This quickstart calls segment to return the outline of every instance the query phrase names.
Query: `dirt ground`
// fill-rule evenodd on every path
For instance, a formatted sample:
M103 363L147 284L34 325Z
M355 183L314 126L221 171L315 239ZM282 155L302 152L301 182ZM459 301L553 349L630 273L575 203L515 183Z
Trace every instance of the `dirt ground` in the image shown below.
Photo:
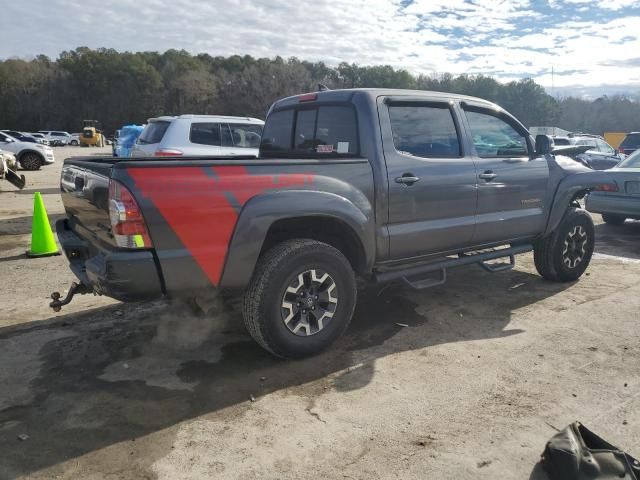
M238 305L222 306L214 316L197 316L183 307L162 302L125 305L106 298L82 295L56 315L47 306L52 290L65 290L73 279L63 256L26 260L34 191L41 191L52 222L63 213L58 186L60 167L65 156L98 153L98 149L56 148L57 164L27 174L28 187L20 193L7 183L0 185L0 434L0 479L18 478L105 479L318 479L546 479L537 463L543 447L555 431L576 419L637 457L640 453L640 222L613 228L602 224L597 215L597 253L587 274L578 283L560 284L546 282L536 274L530 255L523 255L514 271L490 275L475 266L451 271L448 284L419 293L400 286L368 286L360 292L356 316L346 336L327 353L298 363L275 360L253 343L243 329Z

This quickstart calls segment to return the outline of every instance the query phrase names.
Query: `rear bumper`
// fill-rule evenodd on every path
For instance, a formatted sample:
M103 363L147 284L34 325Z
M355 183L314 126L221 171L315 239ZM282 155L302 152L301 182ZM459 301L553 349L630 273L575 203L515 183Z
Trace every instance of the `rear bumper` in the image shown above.
M56 229L59 241L70 264L70 268L82 284L97 293L123 301L134 301L157 298L162 296L163 292L159 274L152 252L148 251L100 250L79 236L70 229L67 219L60 219L56 224Z
M625 196L599 193L590 193L586 200L586 209L591 212L598 213L607 213L623 215L631 217L640 217L640 198L629 195Z

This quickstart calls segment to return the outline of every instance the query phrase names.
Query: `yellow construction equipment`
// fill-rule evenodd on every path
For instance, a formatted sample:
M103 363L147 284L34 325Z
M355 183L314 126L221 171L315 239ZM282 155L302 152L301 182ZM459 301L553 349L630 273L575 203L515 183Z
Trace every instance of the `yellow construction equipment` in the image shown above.
M83 120L83 129L79 139L81 147L93 146L102 147L105 145L105 140L103 135L100 129L100 122L96 120Z
M617 150L620 145L626 136L626 133L616 132L604 132L604 140L615 149Z

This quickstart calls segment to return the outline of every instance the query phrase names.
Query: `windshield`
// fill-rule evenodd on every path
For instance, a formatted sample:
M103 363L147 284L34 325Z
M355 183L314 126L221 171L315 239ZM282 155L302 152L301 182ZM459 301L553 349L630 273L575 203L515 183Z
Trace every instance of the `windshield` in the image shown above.
M640 168L640 150L636 150L635 152L630 155L622 162L616 168Z

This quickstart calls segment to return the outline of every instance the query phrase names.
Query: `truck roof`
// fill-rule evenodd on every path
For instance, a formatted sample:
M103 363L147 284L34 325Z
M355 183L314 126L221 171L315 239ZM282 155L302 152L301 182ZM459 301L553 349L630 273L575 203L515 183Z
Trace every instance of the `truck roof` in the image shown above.
M348 101L355 93L363 93L374 98L381 96L391 96L391 95L416 97L421 96L433 98L437 98L461 100L467 100L477 103L481 103L493 108L503 109L496 104L480 98L465 95L442 92L422 90L379 88L355 88L351 89L346 89L326 90L301 94L284 98L277 101L273 106L300 102L300 97L307 97L311 100L324 101L333 101L337 100Z

